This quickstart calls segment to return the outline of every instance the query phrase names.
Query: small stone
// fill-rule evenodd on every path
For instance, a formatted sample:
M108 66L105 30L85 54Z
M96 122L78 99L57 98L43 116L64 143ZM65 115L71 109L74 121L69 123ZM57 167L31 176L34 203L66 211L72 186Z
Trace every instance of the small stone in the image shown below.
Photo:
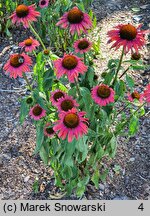
M135 160L135 158L133 157L129 159L129 162L134 162Z
M148 4L140 6L141 9L145 9L150 7L150 5Z
M100 184L99 186L100 190L104 191L105 187L103 184Z
M24 179L25 184L27 182L29 182L27 181L31 178L28 176L27 175Z

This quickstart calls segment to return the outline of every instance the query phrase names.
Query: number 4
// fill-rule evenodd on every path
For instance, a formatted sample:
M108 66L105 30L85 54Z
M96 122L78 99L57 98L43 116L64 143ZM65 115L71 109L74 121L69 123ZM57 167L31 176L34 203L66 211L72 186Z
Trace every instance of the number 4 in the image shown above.
M138 208L139 210L143 211L144 210L143 203L141 203Z

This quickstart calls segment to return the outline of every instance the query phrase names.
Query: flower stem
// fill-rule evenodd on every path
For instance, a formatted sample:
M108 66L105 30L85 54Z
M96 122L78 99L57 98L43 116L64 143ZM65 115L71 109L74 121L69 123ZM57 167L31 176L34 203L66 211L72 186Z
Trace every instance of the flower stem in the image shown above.
M29 26L31 30L40 42L44 50L46 49L46 48L42 40L39 35L35 30L31 24L30 22L29 25Z
M30 91L32 91L32 88L28 79L25 73L23 73L23 77L26 82L28 87L29 87Z
M33 55L34 53L35 57L37 57L36 53L33 49Z
M128 70L129 70L130 66L120 75L119 79L120 79L125 75Z
M79 98L81 98L81 93L79 87L78 82L75 78L75 83L78 94Z
M117 116L122 112L126 110L126 108L130 105L128 104L120 110L117 114Z
M86 54L84 52L84 64L86 64Z
M117 70L116 71L115 77L113 82L112 85L113 87L116 82L118 74L119 71L122 63L124 52L124 46L123 48L120 59Z

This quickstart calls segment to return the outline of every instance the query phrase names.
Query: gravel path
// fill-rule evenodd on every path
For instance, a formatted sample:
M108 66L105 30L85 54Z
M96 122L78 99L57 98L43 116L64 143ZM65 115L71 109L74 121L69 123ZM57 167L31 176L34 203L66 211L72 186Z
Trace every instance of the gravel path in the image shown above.
M57 188L53 187L54 180L52 176L53 173L49 167L45 167L38 156L33 156L33 153L35 145L35 129L33 125L32 126L29 118L23 125L19 125L19 104L18 99L25 95L25 88L23 80L21 79L12 80L2 72L2 67L10 52L17 50L15 43L17 39L15 37L9 40L4 38L0 38L3 43L0 48L0 66L1 70L0 77L1 81L0 86L0 99L1 103L0 110L0 130L1 128L0 137L0 199L50 199L49 194L58 193ZM150 108L146 107L146 116L140 119L140 130L138 134L127 142L124 138L120 138L117 153L115 160L109 162L111 169L106 183L100 183L100 188L96 192L90 184L84 198L85 199L150 199L150 152L149 148L150 140ZM109 0L111 1L99 0L95 0L92 5L95 13L99 21L97 29L100 29L101 47L101 52L102 56L96 60L97 69L97 73L101 73L105 67L108 57L115 57L120 53L109 49L106 45L107 40L106 35L107 31L117 24L123 22L125 23L130 22L136 23L143 22L145 29L150 27L149 23L150 19L149 15L150 7L149 1L133 1L131 6L131 1ZM143 89L146 84L150 81L150 69L142 73L132 74L137 82L140 89ZM145 64L150 64L149 54L150 48L150 44L142 52ZM36 179L39 179L40 190L36 195L33 191L32 186ZM138 6L141 10L136 13L134 13L133 8ZM115 169L119 165L120 169L117 173ZM15 35L20 35L20 29ZM76 199L72 195L69 199Z

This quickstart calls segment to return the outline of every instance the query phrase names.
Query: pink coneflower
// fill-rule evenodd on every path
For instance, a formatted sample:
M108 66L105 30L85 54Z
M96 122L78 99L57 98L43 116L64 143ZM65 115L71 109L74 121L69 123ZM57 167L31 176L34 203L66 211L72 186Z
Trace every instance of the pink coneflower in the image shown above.
M80 36L81 32L87 33L87 30L92 28L92 21L90 20L90 16L86 13L82 12L78 7L73 7L70 11L66 12L60 19L60 21L55 25L60 26L65 29L69 27L70 29L70 33L73 35L76 31Z
M141 95L143 94L141 94L136 91L132 92L131 95L129 92L128 94L128 100L131 102L135 101L133 100L136 99L141 103L142 103L143 96Z
M21 5L20 5L16 8L15 12L9 17L12 19L12 23L15 24L15 23L18 24L22 23L25 28L28 28L29 26L29 22L32 22L37 20L36 17L40 16L40 13L39 12L35 10L35 4L29 5L31 6L27 6L23 4Z
M57 105L56 105L59 111L59 112L63 111L67 112L66 111L70 110L74 107L78 107L80 105L72 98L74 97L66 95L63 99L63 97L59 99L58 98L58 102Z
M27 39L22 42L19 43L20 48L21 47L25 47L25 51L27 52L31 52L37 48L35 47L37 47L41 44L39 42L31 37Z
M144 91L143 96L146 100L147 103L150 103L150 85L149 83L146 87L146 89Z
M24 53L20 53L22 54L12 54L10 57L10 58L4 66L4 71L5 69L6 73L10 73L10 77L16 78L19 77L17 76L22 77L22 73L25 72L29 72L30 70L29 66L33 65L32 64L32 61L30 57Z
M88 39L84 38L85 39L82 39L75 41L74 46L76 54L77 53L81 53L82 54L87 52L91 49L92 45L92 44Z
M100 84L102 85L96 86L92 89L92 97L95 102L96 103L101 106L105 106L110 103L113 103L114 101L114 95L115 93L113 89L108 86L104 84Z
M114 26L115 30L112 30L107 33L110 38L111 39L107 42L109 43L115 41L111 48L117 47L115 48L117 49L121 46L125 47L124 48L124 52L126 53L130 51L131 49L132 53L134 49L137 54L138 52L138 50L142 48L145 44L146 42L144 38L145 34L149 31L140 30L140 29L142 25L140 24L137 28L134 26L130 24L124 24L126 25L121 24L115 27Z
M55 135L55 131L54 131L52 126L51 123L47 123L44 128L44 135L51 138L52 137Z
M56 124L53 128L55 132L58 132L59 130L58 137L59 137L63 140L65 139L68 134L68 142L72 142L72 141L74 137L77 139L84 134L86 134L88 131L88 119L83 116L87 113L83 112L77 112L77 111L74 107L73 109L68 111L69 112L64 112L62 111L59 115L59 119L56 123Z
M45 110L38 104L35 105L35 106L31 108L29 114L31 117L32 118L35 120L39 120L46 115L46 110Z
M49 3L49 0L40 0L39 3L40 8L43 8L48 7Z
M66 93L58 89L52 92L51 93L50 101L51 101L53 106L56 106L58 102L58 101L60 98L64 98L66 95Z
M58 59L54 61L54 66L56 70L56 74L57 78L61 78L60 77L66 74L68 78L68 79L72 84L76 78L77 79L79 73L84 74L87 70L87 66L82 62L80 58L74 55L70 54L65 54L63 58Z

